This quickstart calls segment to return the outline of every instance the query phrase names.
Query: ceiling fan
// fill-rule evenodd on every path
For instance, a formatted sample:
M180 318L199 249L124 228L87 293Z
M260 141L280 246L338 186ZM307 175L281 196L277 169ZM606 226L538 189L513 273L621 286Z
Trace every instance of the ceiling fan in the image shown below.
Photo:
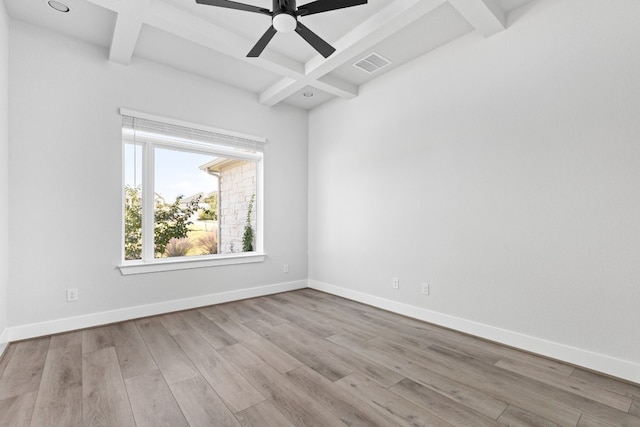
M368 0L317 0L298 7L295 0L273 0L273 11L256 6L227 0L196 0L196 3L206 5L215 6L264 14L272 17L272 24L247 55L247 57L258 57L277 32L288 32L295 31L316 50L326 58L335 52L334 48L304 25L298 21L298 17L359 5L366 4Z

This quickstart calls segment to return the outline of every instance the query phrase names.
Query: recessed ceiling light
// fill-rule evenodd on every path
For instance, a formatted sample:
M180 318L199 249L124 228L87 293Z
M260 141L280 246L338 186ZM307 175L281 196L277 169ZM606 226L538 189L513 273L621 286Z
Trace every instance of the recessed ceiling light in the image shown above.
M49 0L45 2L53 9L59 12L65 13L70 12L70 7L64 3L60 1L56 0Z
M313 97L314 95L314 93L312 92L304 92L303 95L305 97Z

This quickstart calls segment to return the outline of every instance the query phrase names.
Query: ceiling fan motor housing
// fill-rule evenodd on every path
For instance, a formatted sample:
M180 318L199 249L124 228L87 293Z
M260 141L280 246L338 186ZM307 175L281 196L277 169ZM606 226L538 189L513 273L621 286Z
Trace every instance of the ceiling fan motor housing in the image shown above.
M297 25L296 8L296 0L273 0L273 13L272 22L275 29L279 32L285 33L294 31Z

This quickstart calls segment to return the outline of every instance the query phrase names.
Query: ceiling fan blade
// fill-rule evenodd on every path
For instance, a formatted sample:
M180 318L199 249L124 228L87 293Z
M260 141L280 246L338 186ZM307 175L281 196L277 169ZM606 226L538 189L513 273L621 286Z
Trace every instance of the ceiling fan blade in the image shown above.
M221 7L226 8L246 11L259 13L268 15L272 15L270 10L251 5L236 2L227 0L196 0L196 3L205 5Z
M296 14L299 16L305 16L318 13L330 11L338 9L345 8L365 4L367 4L367 0L318 0L298 7Z
M334 48L304 25L299 22L298 21L295 31L305 40L316 50L322 55L326 58L335 52L335 48Z
M277 31L272 24L267 30L247 55L247 57L258 57L263 51L272 38L273 38Z

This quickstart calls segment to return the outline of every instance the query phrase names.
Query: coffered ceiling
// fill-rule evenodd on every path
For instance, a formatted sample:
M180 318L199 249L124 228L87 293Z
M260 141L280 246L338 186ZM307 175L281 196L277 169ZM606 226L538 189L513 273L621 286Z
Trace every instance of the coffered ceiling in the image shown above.
M295 33L277 33L260 58L247 58L246 54L271 24L269 16L241 11L196 4L194 0L60 0L71 8L69 13L58 12L48 6L47 0L5 0L9 15L14 19L21 20L108 48L105 60L128 66L135 66L134 58L140 57L253 92L260 103L270 106L283 102L305 109L311 109L335 97L356 98L360 85L475 30L485 38L507 29L509 13L532 0L369 0L368 4L304 17L299 20L336 48L336 53L325 59ZM371 74L353 65L374 52L390 63ZM272 0L244 0L243 3L269 8ZM299 6L312 1L299 0Z

